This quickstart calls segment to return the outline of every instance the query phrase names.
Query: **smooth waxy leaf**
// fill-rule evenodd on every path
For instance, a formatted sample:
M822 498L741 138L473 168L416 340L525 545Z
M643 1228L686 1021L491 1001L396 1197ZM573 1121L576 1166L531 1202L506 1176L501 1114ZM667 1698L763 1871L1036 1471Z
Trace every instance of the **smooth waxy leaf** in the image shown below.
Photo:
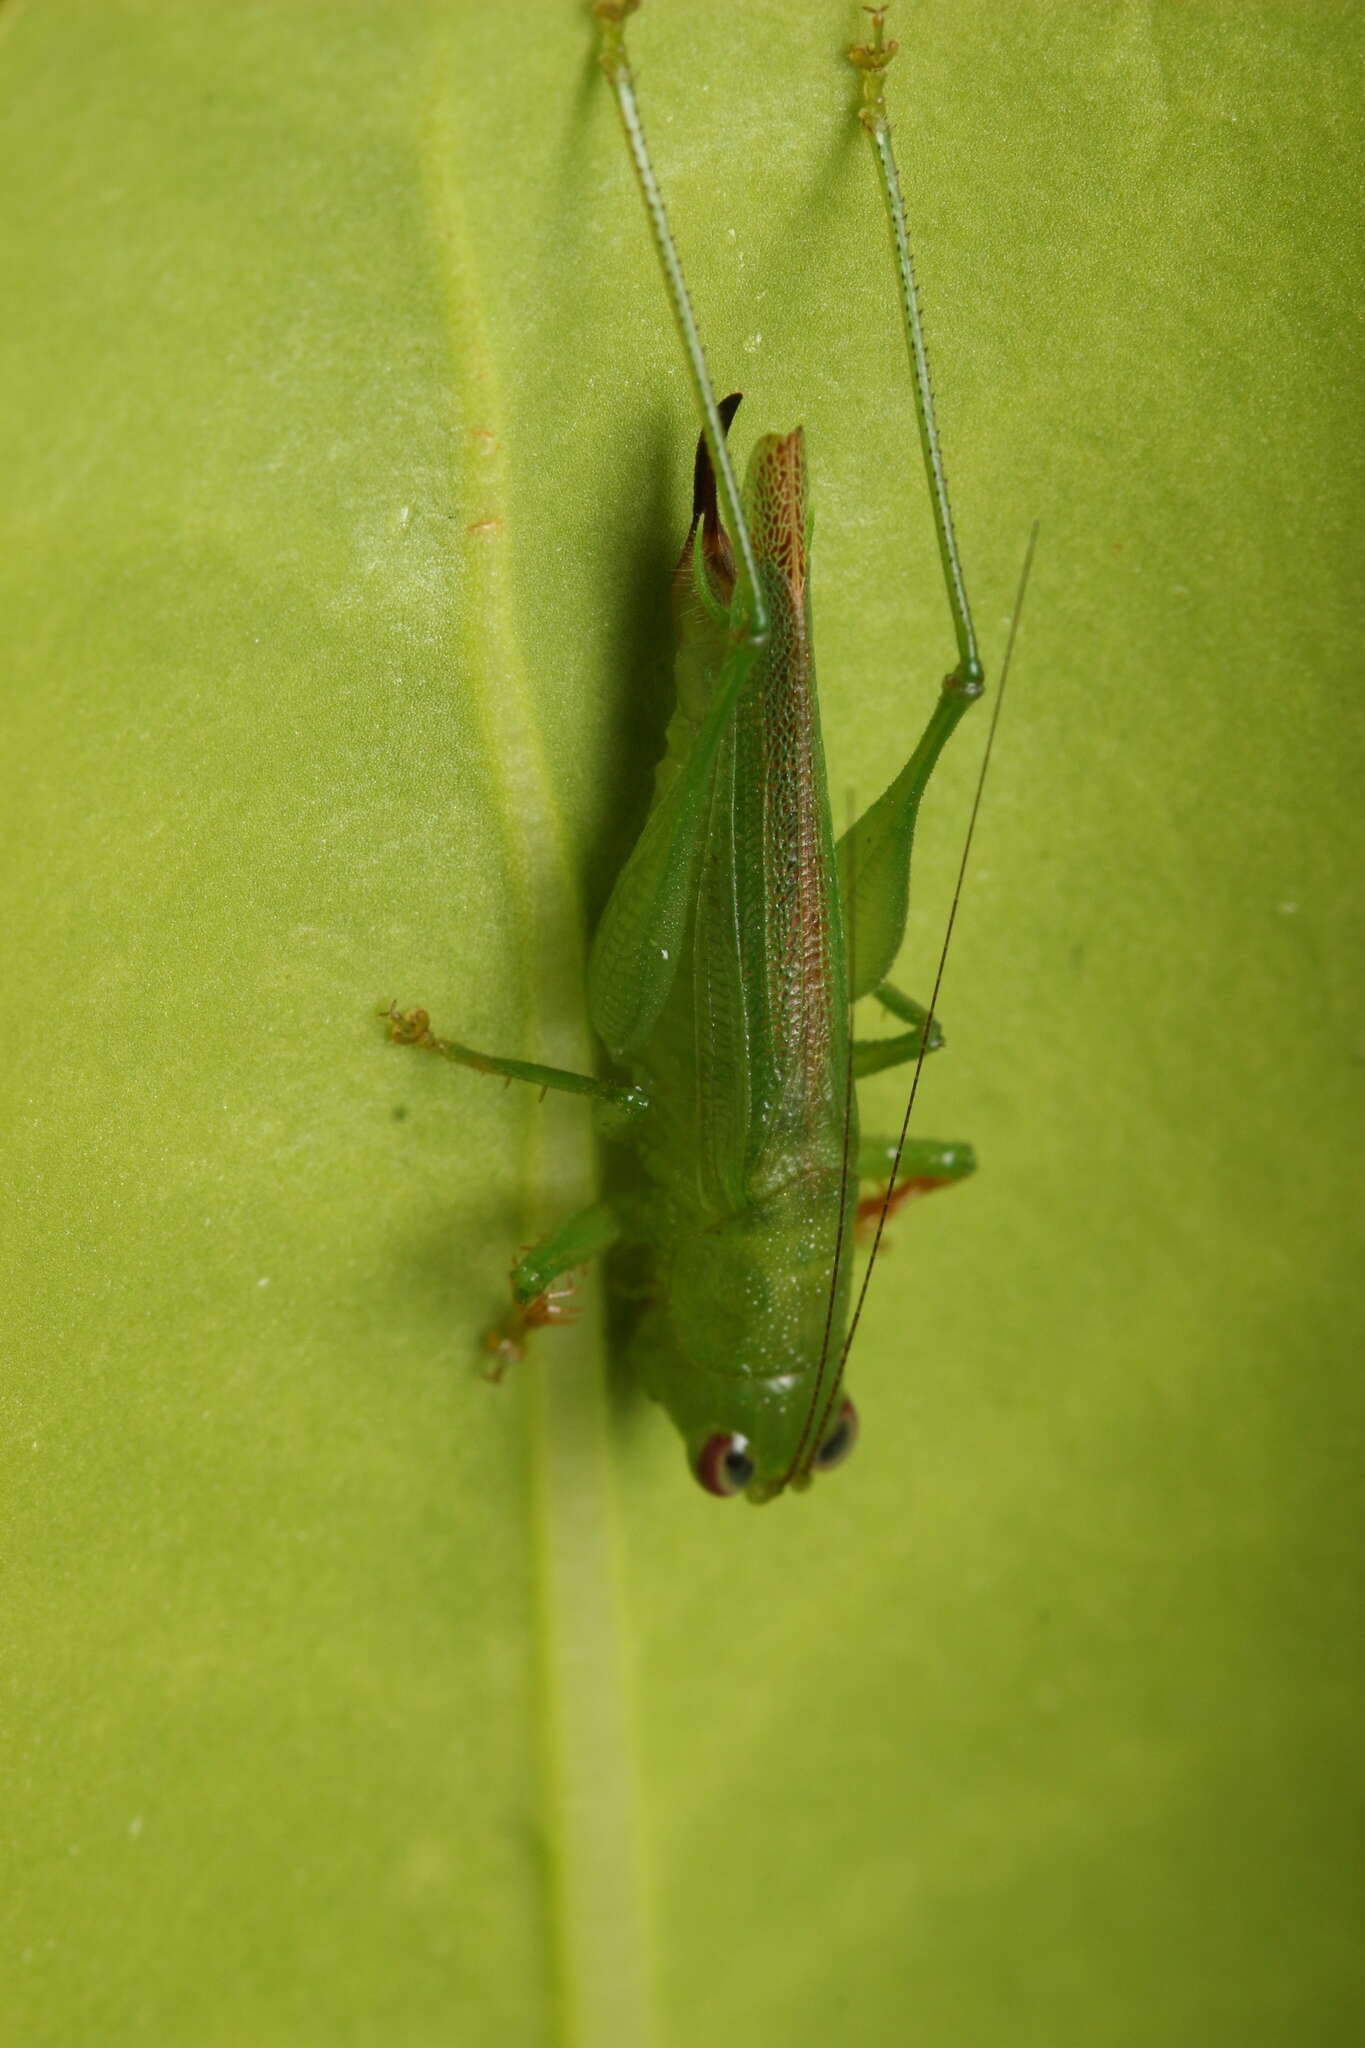
M577 7L31 4L1 9L0 645L4 658L6 1631L4 2031L24 2043L859 2041L1262 2044L1355 2038L1361 1986L1349 1880L1357 1855L1359 1307L1359 466L1350 458L1357 176L1340 107L1359 34L1346 8L907 7L891 87L961 540L988 665L996 663L1028 524L1044 529L1019 666L950 973L920 1127L977 1143L978 1179L898 1221L851 1372L864 1434L846 1470L760 1514L702 1496L664 1419L603 1371L600 1302L497 1391L479 1381L476 1350L516 1245L589 1195L596 1171L586 1116L385 1046L372 1006L396 996L491 1050L582 1062L586 933L642 817L667 693L666 575L685 527L694 425L635 193ZM746 392L738 439L806 424L816 505L814 611L832 790L874 797L915 739L952 652L928 528L880 209L840 52L857 12L652 0L633 28L642 102L719 386ZM924 996L970 782L973 716L925 799L903 983ZM898 1077L868 1083L867 1129L896 1121Z

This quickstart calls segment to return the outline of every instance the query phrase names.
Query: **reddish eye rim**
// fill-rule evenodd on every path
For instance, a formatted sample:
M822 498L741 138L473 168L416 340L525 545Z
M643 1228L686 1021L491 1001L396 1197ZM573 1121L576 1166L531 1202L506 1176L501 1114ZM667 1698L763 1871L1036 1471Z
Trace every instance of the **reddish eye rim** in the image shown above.
M755 1472L747 1438L731 1432L717 1432L706 1440L696 1460L696 1475L703 1488L716 1497L732 1498L743 1492Z
M856 1407L850 1398L843 1398L835 1424L818 1448L812 1461L812 1469L820 1472L836 1469L847 1459L856 1445L859 1433L859 1422ZM827 1456L829 1447L834 1447L834 1455Z

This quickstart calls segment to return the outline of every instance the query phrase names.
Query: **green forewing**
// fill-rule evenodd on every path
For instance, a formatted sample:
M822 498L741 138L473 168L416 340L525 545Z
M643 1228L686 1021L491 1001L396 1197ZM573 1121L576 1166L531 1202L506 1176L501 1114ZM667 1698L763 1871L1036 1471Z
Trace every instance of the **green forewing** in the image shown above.
M710 805L712 772L717 751L753 661L753 650L742 642L729 641L717 668L715 696L677 773L660 788L639 841L617 881L597 928L588 967L589 1010L593 1026L614 1058L625 1061L636 1057L646 1044L673 985L696 889Z

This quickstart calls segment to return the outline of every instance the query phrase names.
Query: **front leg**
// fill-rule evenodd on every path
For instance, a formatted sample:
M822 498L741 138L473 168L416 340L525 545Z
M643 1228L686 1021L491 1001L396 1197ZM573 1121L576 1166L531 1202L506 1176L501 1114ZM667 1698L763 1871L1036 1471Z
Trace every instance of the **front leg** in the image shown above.
M430 1051L450 1062L478 1071L537 1086L543 1095L550 1090L589 1096L628 1121L644 1113L649 1102L641 1088L550 1066L482 1053L458 1042L438 1037L431 1029L429 1014L420 1007L402 1011L392 1002L377 1012L386 1022L390 1041Z
M859 1199L856 1224L861 1235L875 1225L884 1208L888 1217L914 1198L955 1184L977 1170L974 1150L967 1142L907 1137L897 1162L897 1140L893 1137L865 1137L860 1141L857 1160L858 1179L873 1183L877 1191ZM897 1177L888 1203L885 1194L894 1168Z
M493 1361L487 1372L489 1378L500 1380L508 1365L524 1357L527 1335L532 1329L573 1322L578 1314L572 1305L575 1288L568 1276L611 1248L626 1233L623 1215L612 1203L598 1202L576 1213L555 1231L523 1252L511 1270L512 1304L504 1315L484 1336L484 1347Z
M924 1053L935 1051L943 1045L945 1039L936 1016L930 1024L926 1040L925 1027L930 1015L925 1008L884 980L870 992L894 1016L912 1027L905 1032L885 1039L865 1040L855 1039L853 1047L853 1073L859 1078L916 1060Z

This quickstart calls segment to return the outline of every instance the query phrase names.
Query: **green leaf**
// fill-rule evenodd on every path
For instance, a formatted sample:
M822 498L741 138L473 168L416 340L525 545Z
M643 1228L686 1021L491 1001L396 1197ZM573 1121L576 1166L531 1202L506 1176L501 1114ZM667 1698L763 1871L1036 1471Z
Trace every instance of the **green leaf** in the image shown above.
M642 816L668 688L666 577L684 529L694 424L636 194L578 5L12 4L0 11L0 645L4 671L6 1628L4 2034L32 2044L755 2043L1262 2044L1355 2039L1362 2007L1354 1907L1361 1645L1351 1579L1360 1544L1360 470L1353 384L1359 167L1340 108L1361 36L1346 7L905 6L891 88L963 555L993 676L1029 523L1043 536L919 1124L978 1144L979 1178L897 1224L852 1367L864 1438L848 1470L759 1514L702 1496L663 1417L604 1367L601 1300L498 1389L480 1379L478 1346L517 1243L590 1193L597 1172L586 1115L387 1046L373 1009L392 996L491 1051L582 1064L585 936ZM644 114L719 387L746 392L738 435L808 425L816 496L816 619L832 789L873 797L912 744L950 657L879 203L842 55L857 9L649 0L632 31ZM984 721L977 713L928 792L903 983L926 994ZM898 1120L899 1078L868 1083L869 1128Z

